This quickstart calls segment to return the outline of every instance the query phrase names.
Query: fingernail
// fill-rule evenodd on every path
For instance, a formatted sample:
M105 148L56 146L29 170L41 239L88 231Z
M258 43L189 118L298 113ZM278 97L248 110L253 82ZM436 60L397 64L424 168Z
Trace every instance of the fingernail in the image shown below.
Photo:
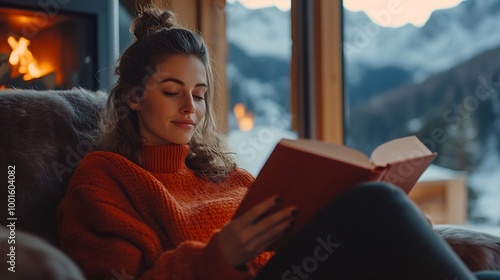
M274 202L276 203L274 204L278 204L282 201L280 197L276 197Z

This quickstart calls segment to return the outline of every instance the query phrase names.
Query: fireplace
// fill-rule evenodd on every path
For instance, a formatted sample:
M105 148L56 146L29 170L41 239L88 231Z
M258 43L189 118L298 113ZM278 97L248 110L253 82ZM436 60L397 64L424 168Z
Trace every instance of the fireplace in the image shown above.
M101 89L108 90L113 82L113 66L118 54L117 0L106 1L98 0L73 1L67 0L18 0L0 2L0 89L5 88L64 89L75 87L82 87L93 90Z

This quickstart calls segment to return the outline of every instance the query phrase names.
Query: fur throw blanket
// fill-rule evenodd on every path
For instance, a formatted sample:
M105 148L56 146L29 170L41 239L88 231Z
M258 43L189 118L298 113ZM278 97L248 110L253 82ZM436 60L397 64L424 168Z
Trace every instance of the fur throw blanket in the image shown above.
M497 236L477 231L460 226L450 225L436 225L432 228L440 235L441 235L467 266L471 271L475 272L483 270L500 270L500 236Z
M61 91L43 91L14 89L0 91L0 130L2 134L0 138L0 165L6 175L8 166L15 169L15 197L15 208L14 215L17 219L16 228L34 233L52 243L56 243L56 210L60 200L65 193L67 183L74 169L78 164L83 155L95 149L92 143L98 131L98 122L99 114L106 102L107 95L103 92L92 92L79 88ZM0 209L8 209L7 199L4 195L0 201ZM7 220L7 211L1 211L0 219L4 225Z

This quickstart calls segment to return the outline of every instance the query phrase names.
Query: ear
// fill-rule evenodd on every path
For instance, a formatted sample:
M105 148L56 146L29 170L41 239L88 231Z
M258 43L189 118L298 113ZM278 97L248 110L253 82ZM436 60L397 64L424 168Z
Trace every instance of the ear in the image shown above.
M125 97L127 105L128 105L130 109L137 111L140 107L140 105L137 96L131 92L128 92Z

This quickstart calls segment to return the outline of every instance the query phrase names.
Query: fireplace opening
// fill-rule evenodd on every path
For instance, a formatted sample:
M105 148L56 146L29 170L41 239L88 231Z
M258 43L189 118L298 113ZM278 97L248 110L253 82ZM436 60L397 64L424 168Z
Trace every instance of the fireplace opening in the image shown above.
M59 11L55 14L50 14L40 10L17 7L0 7L0 88L28 88L41 90L50 89L68 89L74 87L82 87L96 91L98 84L96 77L97 65L97 19L95 15L80 13Z

